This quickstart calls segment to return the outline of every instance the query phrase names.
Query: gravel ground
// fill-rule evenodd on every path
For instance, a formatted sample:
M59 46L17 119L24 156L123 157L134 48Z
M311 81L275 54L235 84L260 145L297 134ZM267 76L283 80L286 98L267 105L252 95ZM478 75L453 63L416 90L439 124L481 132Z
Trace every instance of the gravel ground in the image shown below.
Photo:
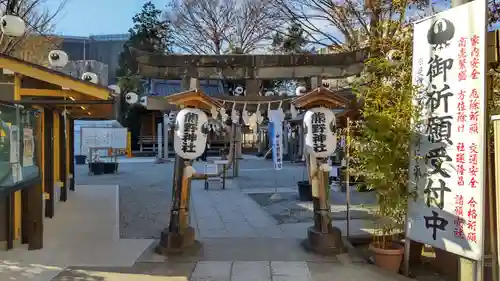
M120 234L122 238L158 238L161 232L168 224L168 216L171 199L172 169L172 164L134 163L120 163L119 170L116 174L94 176L88 174L88 168L85 166L76 166L76 184L81 185L119 185Z
M173 164L133 163L120 163L118 172L114 174L98 175L89 175L87 166L75 165L75 179L77 185L119 185L120 234L122 238L159 238L161 231L168 226L171 197L171 191L173 168ZM281 181L287 181L286 175L295 168L294 164L285 164L285 169L279 172L274 172L272 161L254 160L245 160L240 162L241 171L238 180L238 184L247 182L250 177L252 183L258 182L274 187L274 181L269 184L269 178L277 177ZM254 184L249 188L260 186ZM227 175L233 175L230 170ZM261 169L270 169L265 171Z

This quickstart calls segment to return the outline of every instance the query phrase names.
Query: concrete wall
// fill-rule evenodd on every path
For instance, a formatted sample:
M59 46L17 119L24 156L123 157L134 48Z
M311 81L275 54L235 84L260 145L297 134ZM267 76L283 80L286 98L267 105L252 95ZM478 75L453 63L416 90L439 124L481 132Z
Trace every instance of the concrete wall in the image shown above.
M94 60L102 63L108 65L108 84L116 84L116 71L118 67L118 62L119 56L123 49L126 40L118 36L107 38L104 36L92 36L87 38L83 37L74 38L68 37L62 37L63 43L62 41L61 47L68 55L70 60L76 61L79 60Z
M72 76L80 80L84 72L91 72L96 73L99 77L99 84L103 86L108 86L108 80L109 74L107 65L98 61L92 60L81 60L77 61L70 61L61 71Z

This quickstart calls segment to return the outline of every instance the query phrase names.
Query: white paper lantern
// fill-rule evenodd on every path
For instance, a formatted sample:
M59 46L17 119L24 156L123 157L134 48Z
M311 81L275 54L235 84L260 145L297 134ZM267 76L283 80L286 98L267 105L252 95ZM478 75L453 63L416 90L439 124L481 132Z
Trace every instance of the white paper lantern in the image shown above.
M60 50L54 50L50 51L48 56L49 64L50 66L55 67L62 67L66 66L69 60L68 56L64 51Z
M83 72L81 79L85 81L97 84L99 83L99 78L97 74L92 72L85 72L84 74Z
M307 90L306 87L302 86L300 86L296 88L296 96L300 96L305 95Z
M121 88L117 85L109 85L108 88L112 90L116 96L120 95L121 93Z
M336 142L335 125L335 114L329 109L320 107L312 109L306 112L303 122L305 137L305 144L309 153L316 157L322 158L332 156L335 151L337 146Z
M4 34L8 36L19 37L23 35L25 33L26 27L24 20L17 16L11 15L5 15L0 18L0 31Z
M139 100L139 96L135 93L134 92L131 92L127 93L125 97L125 101L129 104L134 104Z
M189 108L184 108L176 115L176 123L174 137L174 150L181 158L190 160L195 159L202 155L205 150L207 138L207 131L203 128L207 125L208 119L206 114L199 109Z
M244 94L244 88L240 86L238 86L234 91L234 95L236 96L240 96Z

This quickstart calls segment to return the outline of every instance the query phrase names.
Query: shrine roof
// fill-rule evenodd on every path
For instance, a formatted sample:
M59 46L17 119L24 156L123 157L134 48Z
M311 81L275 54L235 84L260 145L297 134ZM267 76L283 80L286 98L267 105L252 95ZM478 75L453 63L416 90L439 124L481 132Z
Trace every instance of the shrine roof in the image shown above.
M351 93L351 89L343 89L335 91L322 87L319 87L304 95L296 97L292 103L295 107L302 109L306 109L310 107L317 106L321 106L331 108L348 108L352 100L345 95Z
M196 106L202 108L221 107L222 105L220 102L203 93L200 89L195 88L190 90L170 95L164 98L168 103L173 104L179 106Z

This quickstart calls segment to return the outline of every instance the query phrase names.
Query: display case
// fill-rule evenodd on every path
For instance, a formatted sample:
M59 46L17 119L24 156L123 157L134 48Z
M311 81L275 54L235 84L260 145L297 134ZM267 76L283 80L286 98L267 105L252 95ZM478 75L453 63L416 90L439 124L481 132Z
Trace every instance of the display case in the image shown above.
M9 193L20 189L24 186L31 185L36 181L40 181L40 170L37 160L37 138L39 137L37 133L37 127L39 123L37 119L38 111L34 109L23 107L23 106L0 102L0 193Z

